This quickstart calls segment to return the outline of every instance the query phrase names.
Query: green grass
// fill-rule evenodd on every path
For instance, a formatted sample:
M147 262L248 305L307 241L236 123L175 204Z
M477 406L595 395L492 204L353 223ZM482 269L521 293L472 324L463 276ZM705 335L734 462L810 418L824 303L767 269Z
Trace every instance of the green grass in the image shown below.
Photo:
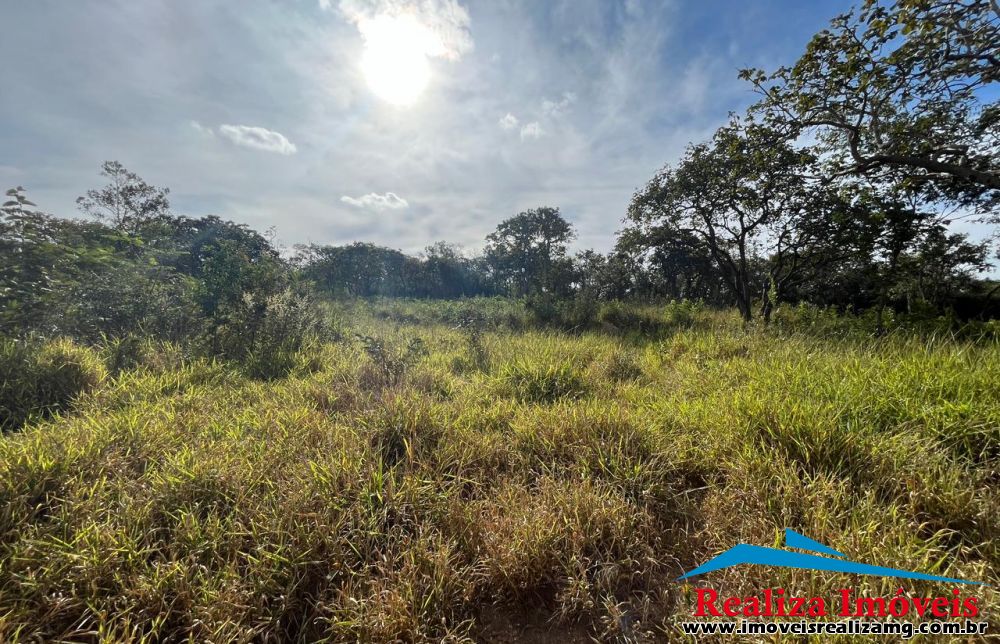
M602 328L575 334L533 329L517 304L490 300L452 303L358 302L333 308L342 339L312 350L286 378L259 382L222 363L150 355L0 442L0 641L452 641L485 639L512 624L548 639L681 640L676 624L691 614L693 587L674 578L739 541L772 546L785 526L805 533L860 561L985 581L994 587L975 590L995 631L1000 563L1000 344L896 335L876 340L848 332L832 339L781 329L745 331L730 313L668 309L658 329L643 335ZM915 593L950 593L950 585L741 567L696 582L743 595L782 585L798 594L830 594L842 587L889 596L901 585ZM472 334L457 323L478 308L485 330Z

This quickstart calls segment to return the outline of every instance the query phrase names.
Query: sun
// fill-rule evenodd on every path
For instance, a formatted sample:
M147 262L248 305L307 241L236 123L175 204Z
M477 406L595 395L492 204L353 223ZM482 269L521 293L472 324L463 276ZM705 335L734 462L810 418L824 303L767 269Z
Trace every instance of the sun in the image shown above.
M428 55L436 44L432 33L410 14L396 15L380 15L358 25L365 40L365 49L361 63L362 70L370 88L377 96L394 105L407 106L415 102L425 88L430 78Z

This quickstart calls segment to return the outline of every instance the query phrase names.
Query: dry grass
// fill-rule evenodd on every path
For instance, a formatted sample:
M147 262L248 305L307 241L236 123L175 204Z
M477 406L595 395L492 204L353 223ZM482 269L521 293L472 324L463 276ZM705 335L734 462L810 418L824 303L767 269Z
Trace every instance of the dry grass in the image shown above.
M691 586L673 581L680 573L740 541L771 545L784 527L800 530L859 560L999 583L1000 346L909 338L827 340L775 331L743 331L731 315L702 311L668 311L670 319L654 335L624 337L602 331L575 335L522 329L516 312L491 301L483 314L503 321L474 336L450 322L474 304L354 306L338 315L348 326L344 340L312 351L286 379L257 382L221 364L154 360L109 378L54 417L0 439L0 641L464 641L522 636L546 640L680 640L675 624L691 615ZM877 593L895 592L893 580L747 568L713 573L710 584L736 592L782 585L797 592L826 594L845 585ZM990 587L981 591L989 619L998 594ZM906 583L915 593L934 590L928 583Z

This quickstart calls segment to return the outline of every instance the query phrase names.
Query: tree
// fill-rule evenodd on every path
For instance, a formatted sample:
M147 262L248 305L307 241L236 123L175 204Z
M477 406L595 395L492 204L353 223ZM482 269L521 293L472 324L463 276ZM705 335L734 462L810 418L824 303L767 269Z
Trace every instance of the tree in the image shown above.
M972 271L985 269L987 245L968 243L966 235L948 232L949 221L944 215L920 207L917 199L906 190L891 190L870 187L860 192L860 204L867 214L865 227L858 235L860 253L864 254L862 268L871 284L870 289L876 296L877 331L884 331L883 312L891 300L905 300L908 309L917 300L939 309L948 305L948 292L953 295L969 285Z
M755 291L761 293L763 317L768 320L776 291L779 298L786 283L808 266L800 259L807 255L819 257L813 250L836 239L834 199L822 193L822 188L811 177L817 160L810 150L794 148L783 133L753 120L733 117L708 143L691 146L676 168L666 167L632 198L627 219L660 235L668 233L693 251L706 250L746 322L751 319Z
M145 226L169 216L168 189L151 186L136 174L128 170L118 161L106 161L102 166L101 176L108 178L110 182L104 188L88 190L86 195L78 198L76 203L82 212L100 221L108 223L111 227L131 235L138 235Z
M988 250L986 243L970 243L966 235L958 233L949 233L945 227L938 225L930 228L919 240L912 252L903 258L901 290L905 293L907 302L919 301L938 311L949 307L953 298L960 293L971 291L974 273L981 272L990 268L986 258Z
M252 293L260 301L280 291L286 284L286 273L284 264L279 256L269 246L265 252L260 252L254 247L240 244L238 240L221 238L204 247L200 254L200 265L197 275L200 279L199 300L205 314L211 317L223 317L241 302L245 294Z
M473 262L463 256L460 246L440 241L425 248L423 255L415 269L416 274L411 283L414 295L437 298L452 298L475 295L483 292L482 282Z
M791 292L800 285L822 274L831 267L849 258L854 254L858 238L867 220L852 201L853 193L849 188L838 190L822 182L799 186L800 192L766 223L768 237L765 241L767 253L762 264L764 283L761 290L761 315L765 322L769 322L774 305L789 298Z
M616 255L620 257L619 264L627 266L630 274L634 292L648 297L661 297L675 299L705 300L720 305L730 305L734 300L723 297L721 279L707 246L699 236L678 230L667 218L636 223L621 230L616 244Z
M34 210L21 187L7 192L11 199L3 205L0 221L0 332L15 335L20 333L67 334L93 342L103 334L118 335L140 329L155 336L177 339L195 328L194 281L155 261L155 255L139 255L141 241L97 222L77 221L53 216Z
M301 265L304 276L316 283L318 287L332 294L360 297L380 296L397 296L405 294L404 270L408 259L402 252L368 243L357 242L343 246L309 246L300 249L298 261Z
M560 214L558 208L542 207L523 212L502 222L493 233L487 236L486 258L498 286L510 293L517 295L525 295L537 292L551 292L562 293L568 290L572 277L571 262L566 256L568 242L575 237L572 227Z
M239 250L251 263L266 262L279 259L279 255L268 238L244 224L238 224L213 215L198 218L176 217L165 222L175 256L164 259L180 271L199 278L203 276L206 263L222 243L228 243Z
M740 76L751 81L765 97L762 107L787 126L792 137L804 130L816 130L830 157L832 174L851 174L908 186L929 201L950 201L987 208L996 203L1000 192L1000 106L990 99L1000 78L1000 7L995 0L900 0L888 7L878 0L866 0L859 12L839 16L810 42L805 53L793 67L780 69L769 76L758 70L743 70Z

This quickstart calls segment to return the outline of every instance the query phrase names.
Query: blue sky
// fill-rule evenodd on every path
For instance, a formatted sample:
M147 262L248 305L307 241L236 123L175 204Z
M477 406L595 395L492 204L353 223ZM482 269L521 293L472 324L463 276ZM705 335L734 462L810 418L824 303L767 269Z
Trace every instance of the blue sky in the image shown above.
M476 250L500 220L533 206L558 206L578 230L577 248L610 249L631 194L665 163L677 160L687 143L704 139L733 112L755 100L749 86L736 78L741 66L773 67L794 62L811 36L851 3L830 1L572 0L557 1L463 0L165 0L82 2L5 2L0 47L4 88L0 95L0 186L24 185L32 199L50 213L76 216L75 197L100 184L100 162L115 158L154 184L170 187L174 211L191 216L215 214L262 229L274 227L281 244L371 241L413 253L441 238ZM388 57L390 68L374 79L366 52L407 40L409 31L378 32L380 16L405 16L419 26L419 67L412 56ZM417 84L420 92L404 106L393 102L394 90ZM414 79L426 70L426 84Z

